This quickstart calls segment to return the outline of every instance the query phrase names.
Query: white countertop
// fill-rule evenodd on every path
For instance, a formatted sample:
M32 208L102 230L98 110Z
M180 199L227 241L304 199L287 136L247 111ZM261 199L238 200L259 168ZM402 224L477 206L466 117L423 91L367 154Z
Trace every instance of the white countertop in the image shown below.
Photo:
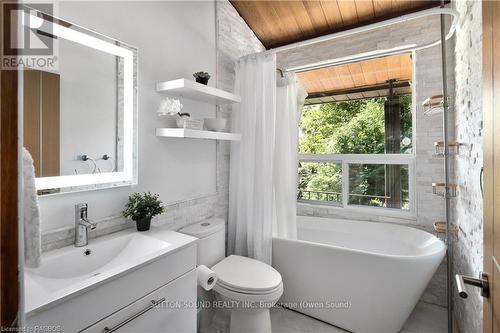
M152 226L150 231L138 232L134 229L130 229L90 240L87 246L76 248L72 245L67 247L47 252L42 254L42 264L40 268L34 269L26 268L24 276L25 292L25 311L28 317L34 311L40 311L78 295L109 281L188 246L195 244L198 239L193 237L170 230L165 227L156 227ZM154 248L144 255L137 255L130 257L130 251L112 258L104 265L99 266L95 269L76 276L57 276L57 272L49 277L40 274L44 269L44 259L53 263L55 259L64 254L77 249L83 253L87 249L91 250L119 237L140 238L142 242L148 244L146 236L153 238L151 244L156 240L164 241L158 248Z

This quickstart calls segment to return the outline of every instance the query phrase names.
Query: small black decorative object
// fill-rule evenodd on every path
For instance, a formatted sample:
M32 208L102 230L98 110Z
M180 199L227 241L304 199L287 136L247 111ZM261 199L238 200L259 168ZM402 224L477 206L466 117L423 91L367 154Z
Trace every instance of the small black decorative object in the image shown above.
M205 72L197 72L193 74L193 75L196 81L197 82L201 84L207 85L210 78L211 77L209 73Z
M160 214L164 212L165 210L160 199L158 194L153 194L149 192L142 193L134 193L130 195L127 203L122 213L124 217L129 218L135 221L138 231L146 231L150 229L151 219L155 216Z

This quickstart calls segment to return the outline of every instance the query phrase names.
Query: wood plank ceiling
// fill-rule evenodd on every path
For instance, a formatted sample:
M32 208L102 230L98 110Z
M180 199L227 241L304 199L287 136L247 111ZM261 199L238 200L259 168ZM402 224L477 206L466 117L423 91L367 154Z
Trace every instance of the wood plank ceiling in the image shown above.
M301 0L283 1L229 0L234 7L264 45L268 49L320 36L339 31L346 30L359 26L385 20L390 18L433 7L439 6L440 1L432 0Z
M412 61L410 52L405 54L394 55L353 63L323 68L297 73L300 80L309 95L307 99L336 95L356 94L359 98L381 96L379 91L376 95L375 93L379 90L387 91L387 80L396 80L399 88L407 87L412 78ZM366 91L366 96L362 93Z

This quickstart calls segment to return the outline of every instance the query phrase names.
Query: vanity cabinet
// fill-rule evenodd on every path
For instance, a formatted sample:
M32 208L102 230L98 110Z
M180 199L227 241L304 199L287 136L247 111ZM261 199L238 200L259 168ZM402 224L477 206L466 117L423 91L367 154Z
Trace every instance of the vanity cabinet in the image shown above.
M196 283L196 271L193 270L140 299L119 311L104 319L85 330L80 333L98 333L109 332L132 333L145 332L158 333L162 332L167 333L182 333L180 332L192 333L196 332L196 288L192 288Z
M196 294L197 290L196 265L196 245L193 238L167 230L163 238L161 231L151 232L148 237L160 237L173 249L167 253L112 277L106 278L83 289L69 293L67 287L56 291L58 298L27 313L26 326L31 327L47 326L60 328L60 332L98 332L105 333L116 327L115 332L180 332L196 332ZM37 292L36 285L42 284L46 278L38 277L35 281L29 279L27 295L35 298ZM45 289L50 287L58 289L56 278L54 284L45 285ZM153 301L161 300L160 305L151 307ZM109 273L104 272L94 278L98 278ZM127 323L116 328L126 321Z

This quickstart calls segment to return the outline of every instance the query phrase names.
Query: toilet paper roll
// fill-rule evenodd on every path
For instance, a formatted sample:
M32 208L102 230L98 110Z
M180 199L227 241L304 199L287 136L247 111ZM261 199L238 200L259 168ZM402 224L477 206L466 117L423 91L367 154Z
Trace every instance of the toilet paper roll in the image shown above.
M199 265L196 269L198 285L202 287L205 290L211 290L215 285L218 279L216 273L211 270L207 267L203 265Z

